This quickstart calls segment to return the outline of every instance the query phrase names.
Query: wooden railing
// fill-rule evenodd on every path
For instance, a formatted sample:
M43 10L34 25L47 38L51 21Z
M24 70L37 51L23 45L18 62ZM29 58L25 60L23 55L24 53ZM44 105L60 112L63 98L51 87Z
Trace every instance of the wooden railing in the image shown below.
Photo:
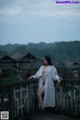
M12 120L18 116L19 115L23 115L26 111L26 113L37 110L37 95L36 97L37 82L34 80L27 80L23 81L20 81L11 83L5 84L0 85L0 111L9 111L10 116L10 120Z
M0 87L0 111L9 111L10 119L11 120L15 120L13 119L20 115L24 115L25 114L33 111L37 111L38 110L38 106L37 95L36 96L37 90L37 81L35 80L24 80L26 81L21 81L5 84L1 84ZM62 113L70 115L74 115L78 117L80 117L80 86L80 80L62 80L60 87L59 85L58 87L55 81L55 85L56 99L56 112Z
M80 80L62 80L61 85L62 86L58 87L56 85L56 107L58 111L58 112L63 113L68 115L72 115L78 117L80 117Z

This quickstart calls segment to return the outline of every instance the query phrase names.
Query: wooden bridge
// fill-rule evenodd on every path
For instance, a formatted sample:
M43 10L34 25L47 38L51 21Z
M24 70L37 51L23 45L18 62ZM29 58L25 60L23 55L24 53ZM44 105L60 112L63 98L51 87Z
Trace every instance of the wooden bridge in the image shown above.
M0 111L9 111L9 119L12 120L25 120L29 119L34 120L73 120L80 119L80 80L68 80L64 79L66 80L62 80L61 85L59 86L56 85L56 81L55 83L56 101L56 108L54 110L50 108L46 108L44 112L41 112L38 107L38 103L36 94L37 92L37 81L35 80L26 80L14 82L13 83L3 84L0 85Z

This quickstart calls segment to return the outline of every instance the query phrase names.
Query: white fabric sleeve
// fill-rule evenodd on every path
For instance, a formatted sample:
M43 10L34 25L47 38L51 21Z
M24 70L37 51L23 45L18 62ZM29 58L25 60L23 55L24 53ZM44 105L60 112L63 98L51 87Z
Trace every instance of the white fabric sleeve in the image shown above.
M32 76L34 79L39 79L42 75L42 65L37 72L35 72L37 73Z
M53 65L52 70L52 79L55 81L63 79L58 75L57 70Z

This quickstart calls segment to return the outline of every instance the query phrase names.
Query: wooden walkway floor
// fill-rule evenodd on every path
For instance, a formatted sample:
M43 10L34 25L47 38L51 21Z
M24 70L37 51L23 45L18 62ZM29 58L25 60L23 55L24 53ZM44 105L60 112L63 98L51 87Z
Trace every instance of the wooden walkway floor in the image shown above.
M57 114L47 113L38 113L31 119L34 120L79 120L77 118L66 116Z
M36 113L28 115L27 115L24 117L20 117L15 120L80 120L80 119L77 118L64 115L62 115L54 113L49 113L45 112L47 113L43 112L36 112Z

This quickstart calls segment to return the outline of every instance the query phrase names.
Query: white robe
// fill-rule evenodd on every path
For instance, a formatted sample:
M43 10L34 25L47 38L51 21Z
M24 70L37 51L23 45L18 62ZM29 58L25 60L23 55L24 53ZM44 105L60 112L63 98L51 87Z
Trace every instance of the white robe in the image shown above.
M61 79L60 78L58 75L56 68L53 66L49 65L47 68L46 74L45 85L45 90L43 104L44 107L55 107L55 92L54 81ZM42 74L44 67L45 66L41 66L38 71L37 71L35 75L33 75L34 79L38 79L38 90L41 88L43 83Z

